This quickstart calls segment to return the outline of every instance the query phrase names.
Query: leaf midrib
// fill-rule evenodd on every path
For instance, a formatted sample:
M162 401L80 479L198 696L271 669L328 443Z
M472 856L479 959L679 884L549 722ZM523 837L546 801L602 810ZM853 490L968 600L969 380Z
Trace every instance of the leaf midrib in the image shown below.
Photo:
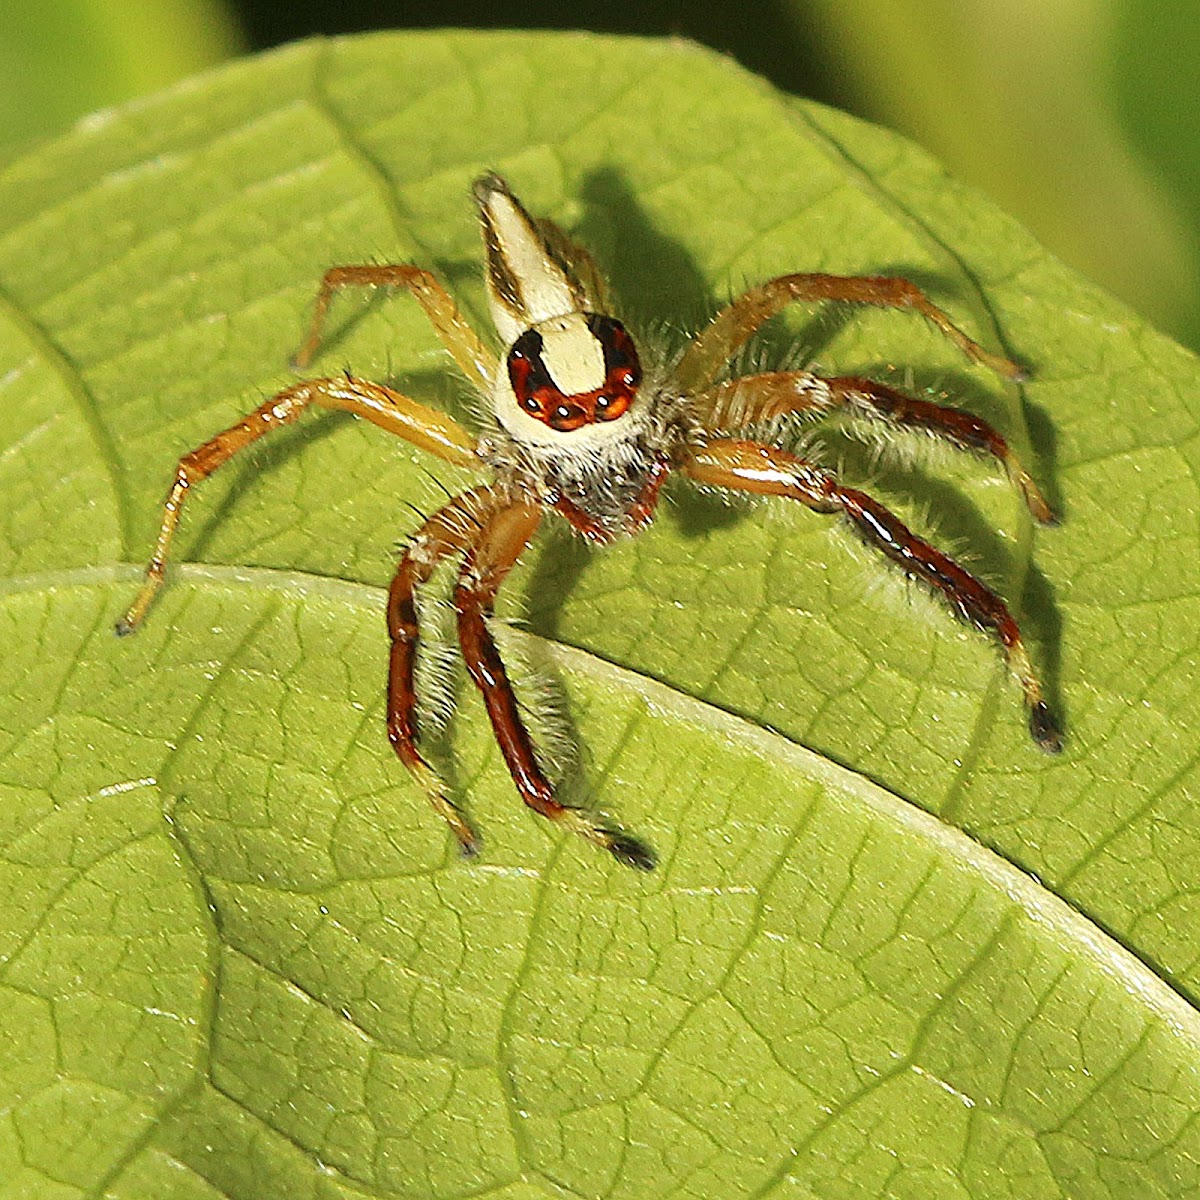
M1137 997L1176 1034L1188 1040L1200 1057L1200 1013L1160 974L1108 932L999 853L860 774L800 744L668 684L574 646L515 629L509 634L544 652L556 668L638 696L650 711L708 730L722 740L790 768L823 785L831 804L863 806L884 823L929 843L948 860L973 871L1020 908L1029 920L1057 932L1062 942L1082 949L1109 978ZM186 585L249 589L299 601L316 595L327 601L382 614L386 607L386 589L365 583L295 570L189 563L175 567L175 577ZM0 581L0 596L137 583L142 569L132 564L114 564L40 572Z

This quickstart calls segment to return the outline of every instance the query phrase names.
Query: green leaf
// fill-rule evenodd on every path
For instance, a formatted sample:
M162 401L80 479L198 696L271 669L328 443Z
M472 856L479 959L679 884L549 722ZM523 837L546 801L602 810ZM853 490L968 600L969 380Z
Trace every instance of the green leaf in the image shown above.
M1183 1196L1200 1188L1195 869L1198 700L1196 361L1049 258L1014 224L896 136L777 95L720 59L678 43L457 33L306 44L224 70L43 146L0 173L0 613L5 651L0 668L0 1195L140 1197L586 1196L927 1197ZM767 338L773 351L952 395L1003 427L1062 506L1066 523L1036 537L1009 486L984 464L961 458L872 472L869 483L909 518L961 551L1015 603L1068 722L1068 751L1052 761L1030 747L1016 691L987 642L887 571L828 519L775 503L731 512L678 486L652 530L603 554L548 535L513 578L507 601L531 626L508 647L556 675L583 759L578 793L656 847L660 870L638 876L521 810L474 695L464 693L447 745L454 783L486 839L481 861L462 863L383 737L384 595L398 539L467 476L353 421L316 417L234 463L197 492L180 538L175 579L136 639L111 637L150 547L174 459L284 384L320 272L332 262L411 259L436 267L483 328L478 239L465 188L489 165L594 248L633 319L687 328L742 283L786 270L900 271L921 281L967 328L1035 369L1020 391L965 366L931 330L899 313L797 314ZM339 305L319 367L375 374L469 419L444 353L409 301ZM852 442L832 441L852 478L865 466Z
M1200 118L1200 93L1192 84L1200 67L1200 14L1190 6L1177 6L1167 2L1136 3L1126 0L1114 10L1115 21L1110 29L1109 76L1110 109L1117 118L1130 144L1151 169L1174 206L1180 230L1179 238L1185 267L1190 266L1191 287L1173 304L1188 323L1178 322L1179 335L1188 345L1200 346L1200 150L1191 134Z

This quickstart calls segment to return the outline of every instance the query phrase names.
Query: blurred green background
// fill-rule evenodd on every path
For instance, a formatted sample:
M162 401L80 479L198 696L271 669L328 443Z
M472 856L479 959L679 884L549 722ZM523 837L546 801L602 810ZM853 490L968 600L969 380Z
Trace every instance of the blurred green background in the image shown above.
M670 0L589 3L584 0L449 0L438 5L386 0L0 0L0 160L14 157L28 141L53 134L88 112L150 91L226 58L316 33L431 26L582 28L608 32L687 36L726 52L788 91L822 100L904 132L934 152L952 172L983 187L1057 254L1122 297L1157 325L1194 349L1200 347L1200 7L1194 0L711 0L703 5Z

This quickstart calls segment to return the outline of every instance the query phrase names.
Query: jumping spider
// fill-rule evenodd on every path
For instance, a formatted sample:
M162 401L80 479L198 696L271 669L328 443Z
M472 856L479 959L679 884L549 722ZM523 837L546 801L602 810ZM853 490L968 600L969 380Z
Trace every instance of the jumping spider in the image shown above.
M843 486L828 468L737 433L789 414L817 417L837 409L891 428L917 430L999 460L1038 522L1053 523L1052 511L999 432L970 413L907 396L882 383L856 376L825 378L800 369L722 378L731 358L764 322L794 301L839 301L916 310L973 360L1015 380L1020 368L972 341L913 284L902 278L791 274L754 286L716 314L673 363L642 363L630 332L611 314L605 284L589 254L550 221L532 219L501 177L488 172L473 185L486 252L489 307L504 353L498 359L462 317L450 296L430 272L410 265L337 266L323 276L307 336L294 359L300 369L312 360L332 296L344 286L404 288L416 298L461 371L489 402L494 419L479 438L453 420L387 387L349 374L296 382L180 460L145 581L116 631L124 635L138 628L158 590L182 506L191 488L260 436L298 419L310 405L349 411L456 465L490 469L492 480L463 492L430 517L409 540L388 593L387 621L391 644L386 726L391 744L469 855L478 849L475 833L418 747L414 663L419 635L415 596L442 560L462 557L453 599L461 648L470 677L482 693L497 740L520 797L536 812L574 830L631 866L649 870L655 861L641 842L558 800L534 749L488 625L497 591L549 512L559 515L588 540L601 545L638 532L652 520L663 483L673 469L706 487L792 498L819 512L842 515L868 543L943 595L958 614L998 641L1023 692L1034 742L1049 753L1061 750L1061 736L1010 611L998 596L945 554L914 535L893 513L864 492Z

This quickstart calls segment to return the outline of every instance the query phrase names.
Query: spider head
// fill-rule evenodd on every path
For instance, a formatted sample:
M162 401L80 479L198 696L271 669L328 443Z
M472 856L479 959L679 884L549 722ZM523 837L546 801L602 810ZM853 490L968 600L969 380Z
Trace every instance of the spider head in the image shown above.
M603 284L585 252L549 221L534 221L501 178L489 173L476 181L474 189L486 251L489 306L498 332L509 348L495 380L494 409L500 424L522 444L570 449L607 444L626 438L634 421L621 419L635 411L642 371L634 341L619 320L604 314L605 300Z
M641 378L641 368L634 342L622 324L613 317L595 313L572 313L544 321L521 332L511 347L506 358L506 378L513 408L557 433L568 433L588 427L619 421L633 405Z

